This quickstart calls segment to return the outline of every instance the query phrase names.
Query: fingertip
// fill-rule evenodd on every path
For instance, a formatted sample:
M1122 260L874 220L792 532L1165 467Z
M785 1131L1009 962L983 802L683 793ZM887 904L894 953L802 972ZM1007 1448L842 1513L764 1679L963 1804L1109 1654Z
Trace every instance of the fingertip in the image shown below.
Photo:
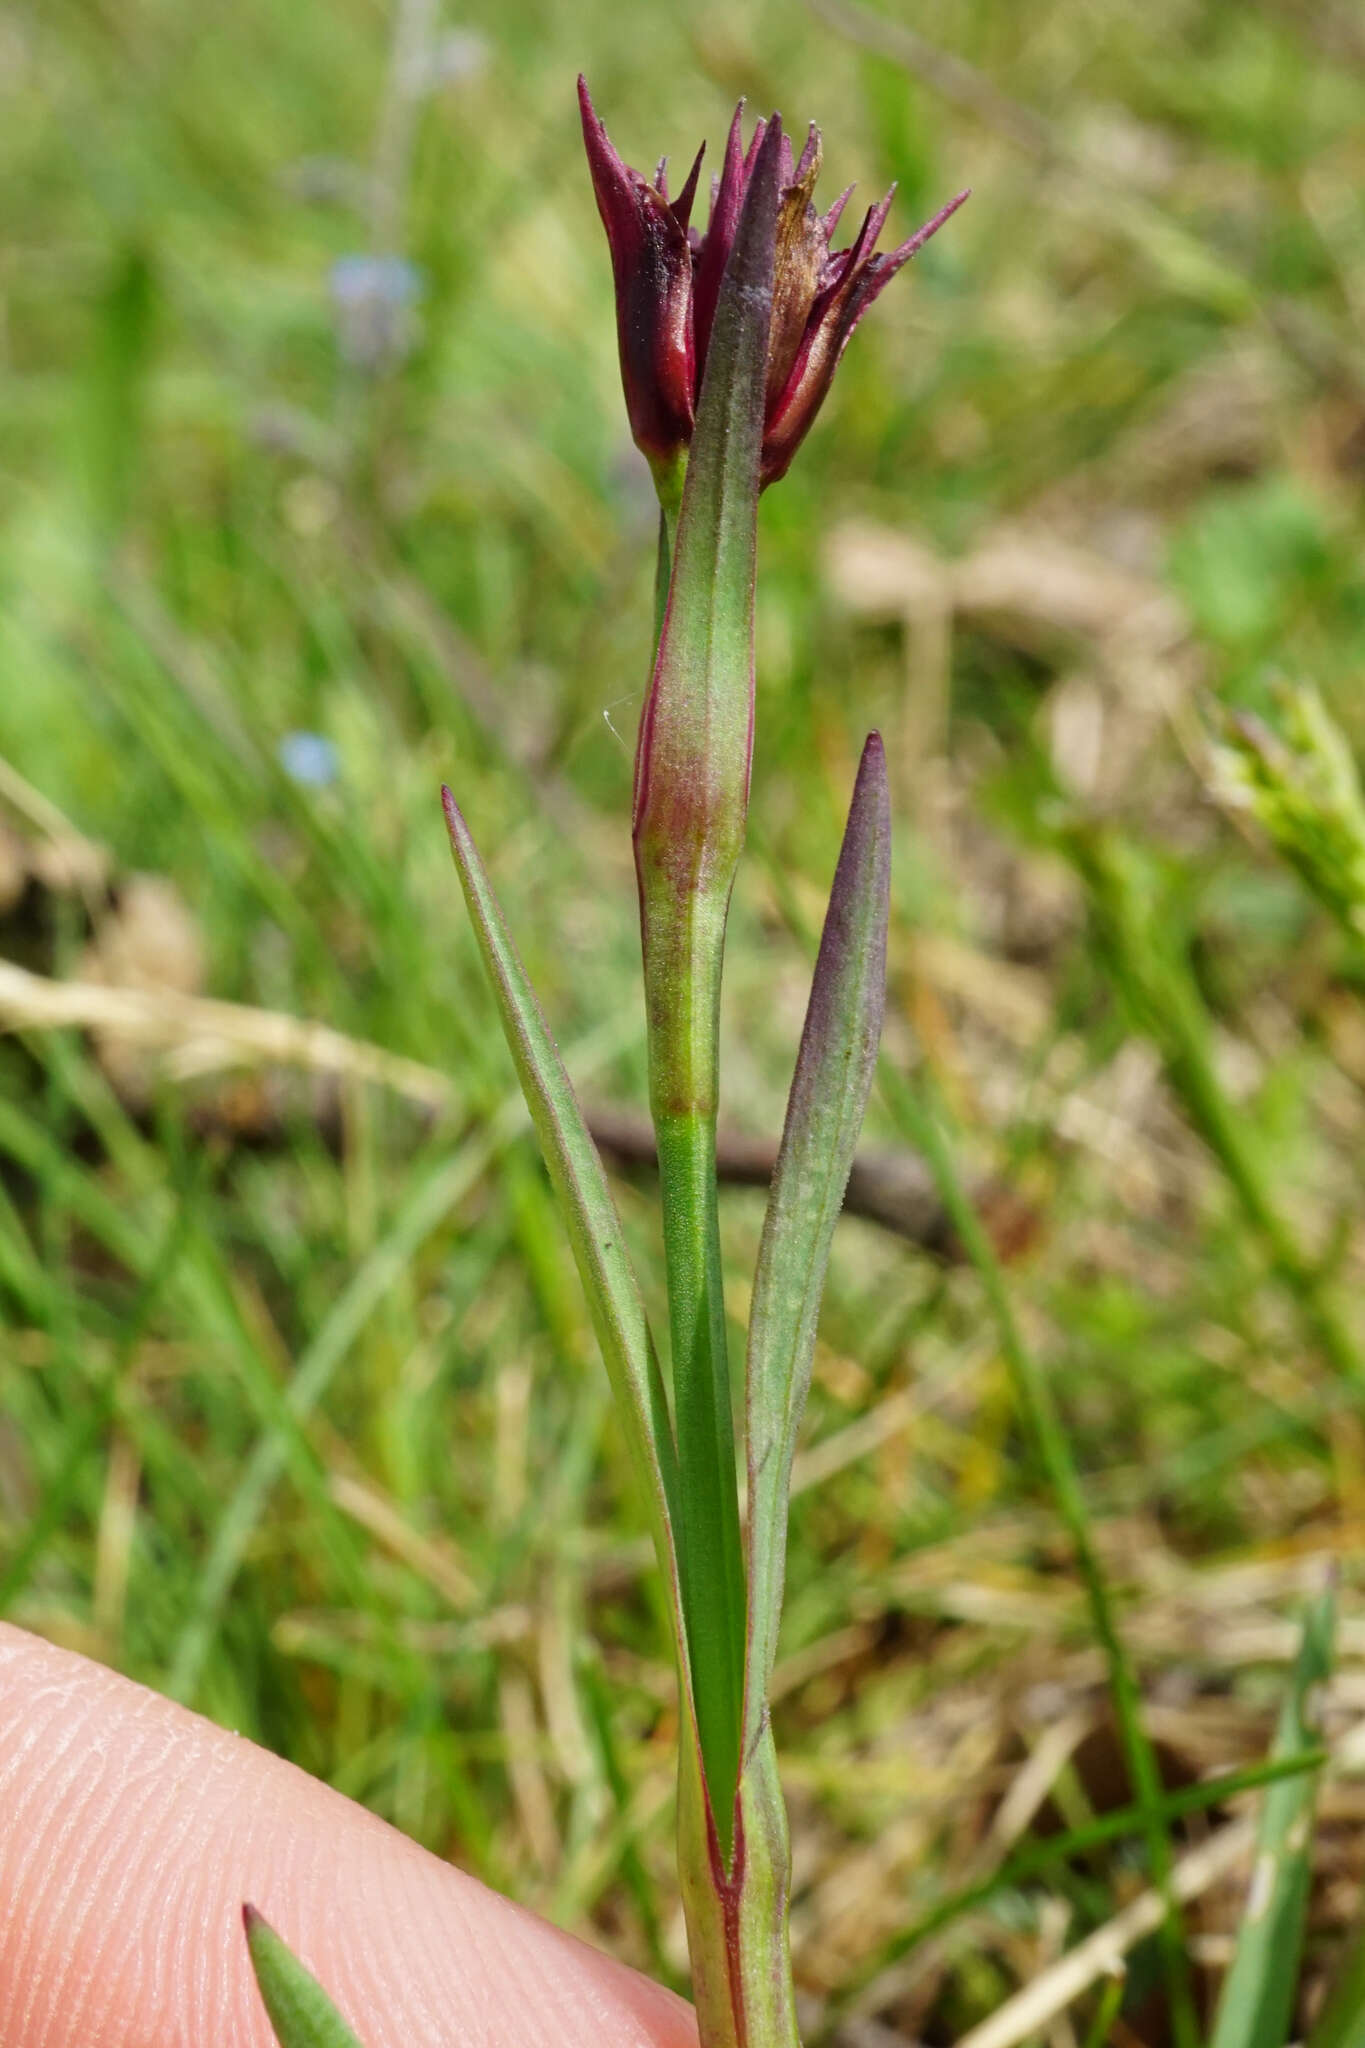
M234 2048L275 2048L243 1937L279 1925L370 2048L440 2048L475 2039L487 2048L696 2048L692 2017L682 2001L498 1896L298 1769L103 1668L0 1622L0 2007L2 2048L148 2048L148 2044L232 2042Z

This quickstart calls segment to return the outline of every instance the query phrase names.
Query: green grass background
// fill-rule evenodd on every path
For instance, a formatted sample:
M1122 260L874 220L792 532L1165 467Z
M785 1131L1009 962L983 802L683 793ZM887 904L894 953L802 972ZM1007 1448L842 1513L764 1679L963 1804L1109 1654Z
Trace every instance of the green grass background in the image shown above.
M947 1122L960 1172L1028 1211L1027 1245L1008 1264L1013 1312L1065 1418L1092 1528L1149 1695L1249 1700L1221 1760L1255 1761L1279 1658L1219 1650L1219 1627L1288 1592L1301 1553L1337 1550L1349 1567L1365 1503L1365 1442L1350 1385L1363 1368L1361 958L1294 878L1209 801L1200 740L1220 701L1263 711L1283 679L1313 681L1356 742L1365 656L1365 39L1352 10L1193 0L934 0L912 16L932 53L887 41L901 9L845 20L793 4L435 6L42 0L0 14L0 755L128 873L170 877L201 936L208 993L326 1023L447 1073L452 1106L431 1122L383 1089L343 1089L337 1146L306 1088L285 1090L272 1143L203 1131L204 1088L161 1070L135 1109L84 1036L35 1030L0 1041L0 1585L9 1617L107 1660L292 1757L463 1865L634 1961L676 1977L683 1961L669 1868L671 1683L619 1431L456 892L435 794L448 779L467 812L583 1092L640 1104L644 1063L626 811L651 605L652 515L618 394L609 268L576 130L577 69L630 161L719 142L736 95L825 129L827 192L900 183L892 223L903 234L964 183L972 203L878 303L794 472L763 504L754 820L732 924L725 1050L732 1121L775 1133L847 792L866 728L886 731L898 803L888 1063ZM882 1978L876 1961L979 1864L986 1825L1057 1697L1104 1724L1103 1694L1071 1553L978 1276L850 1221L838 1236L806 1443L834 1447L795 1507L778 1731L795 1813L798 1978L819 1996L874 1977L870 2010L937 2040L977 2019L1043 1963L1058 1909L1073 1940L1141 1880L1137 1848L1004 1891ZM948 566L1050 537L1142 581L1175 622L1169 644L1118 678L1073 625L1016 630L1017 599L964 606L951 640L946 759L917 765L933 703L896 617L851 616L830 546L854 521L908 537ZM421 279L409 351L380 375L346 361L329 276L338 258L400 253ZM47 973L82 973L86 913L67 897L0 926L0 950ZM742 1328L762 1198L724 1198L731 1306ZM277 750L293 731L326 735L340 771L322 791L291 781ZM1060 734L1073 707L1102 718L1101 770L1078 790ZM1180 1599L1249 1561L1285 1574L1252 1595L1231 1575L1182 1637ZM656 1230L645 1182L621 1198L657 1304ZM905 1146L917 1126L894 1088L873 1098L869 1142ZM1061 1803L1071 1823L1100 1797L1082 1774Z

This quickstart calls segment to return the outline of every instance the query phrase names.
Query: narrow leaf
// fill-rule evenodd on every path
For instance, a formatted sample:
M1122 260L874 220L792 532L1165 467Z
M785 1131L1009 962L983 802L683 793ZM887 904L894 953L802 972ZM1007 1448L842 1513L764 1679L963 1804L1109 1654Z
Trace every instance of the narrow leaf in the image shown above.
M1308 2048L1365 2048L1365 1932L1358 1930L1337 1975L1321 2015L1308 2040Z
M1223 1986L1210 2048L1283 2048L1289 2037L1311 1875L1312 1833L1318 1774L1314 1772L1278 1784L1267 1790L1250 1885L1231 1966ZM1299 1651L1271 1753L1285 1759L1316 1747L1316 1697L1330 1672L1335 1615L1335 1590L1331 1587L1312 1602L1305 1617Z
M254 1906L247 1903L243 1908L243 1919L250 1956L261 1996L282 2048L362 2048L358 2038L342 2018L318 1982L298 1960Z
M455 862L507 1040L566 1224L595 1330L626 1433L632 1460L646 1496L659 1563L670 1591L680 1664L684 1664L674 1535L677 1496L676 1455L663 1383L638 1284L602 1164L557 1048L511 937L464 819L447 788L441 794Z
M818 1314L833 1233L840 1211L874 1070L884 1004L890 861L890 816L884 750L875 732L864 748L825 921L760 1247L749 1331L746 1397L749 1493L748 1556L749 1608L745 1706L745 1755L762 1729L767 1689L775 1654L784 1580L788 1491L797 1432L809 1388Z
M1126 1981L1121 1964L1116 1971L1104 1984L1085 2040L1084 2048L1103 2048L1111 2040L1114 2023L1118 2018L1123 2002Z

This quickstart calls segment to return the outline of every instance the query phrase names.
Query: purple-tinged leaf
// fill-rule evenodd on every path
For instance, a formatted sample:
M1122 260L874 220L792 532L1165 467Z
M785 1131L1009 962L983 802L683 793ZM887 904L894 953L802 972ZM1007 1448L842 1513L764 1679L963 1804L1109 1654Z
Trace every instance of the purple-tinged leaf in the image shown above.
M797 1433L809 1387L818 1316L833 1232L839 1216L875 1066L884 1005L890 862L890 816L884 750L875 732L864 748L828 907L760 1245L749 1328L746 1388L748 1468L748 1632L745 1699L745 1757L765 1727L767 1689L775 1653L784 1579L788 1492Z

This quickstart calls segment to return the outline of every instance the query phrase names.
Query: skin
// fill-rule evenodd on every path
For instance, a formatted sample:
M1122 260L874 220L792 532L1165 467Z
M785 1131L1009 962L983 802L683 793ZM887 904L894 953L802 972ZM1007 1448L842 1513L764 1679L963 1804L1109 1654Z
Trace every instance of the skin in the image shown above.
M96 1664L0 1623L0 2040L6 2048L277 2048L248 1965L239 1908L249 1898L318 1977L368 2048L697 2048L691 2010L670 1994L506 1901L302 1771Z

